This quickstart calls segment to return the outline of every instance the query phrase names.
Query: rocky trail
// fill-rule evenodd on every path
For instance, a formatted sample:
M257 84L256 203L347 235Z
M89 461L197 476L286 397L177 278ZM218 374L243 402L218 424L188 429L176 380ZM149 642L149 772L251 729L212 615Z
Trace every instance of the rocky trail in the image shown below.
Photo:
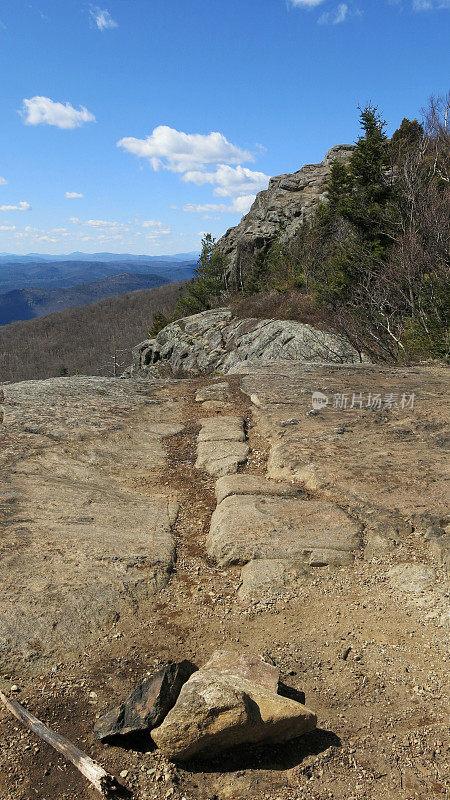
M393 369L364 365L279 364L235 369L235 374L183 379L105 379L74 377L4 386L3 423L0 427L0 467L4 478L0 498L1 550L0 687L118 776L135 800L245 800L405 800L448 796L448 591L449 529L446 514L445 451L448 410L445 369L434 367ZM317 718L317 730L279 744L254 744L177 766L144 739L127 748L101 744L93 735L95 719L122 701L137 684L169 661L189 660L201 668L219 649L258 655L279 668L281 681L294 699L302 694ZM15 800L88 800L96 795L77 772L0 708L0 798ZM312 407L314 391L330 398L326 407ZM382 399L368 406L375 393Z

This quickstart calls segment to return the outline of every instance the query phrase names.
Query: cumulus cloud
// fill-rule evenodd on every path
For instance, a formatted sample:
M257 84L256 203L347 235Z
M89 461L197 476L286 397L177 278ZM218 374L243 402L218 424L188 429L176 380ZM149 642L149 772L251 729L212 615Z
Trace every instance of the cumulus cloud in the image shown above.
M157 126L151 135L144 139L126 137L117 142L117 146L141 158L147 159L155 171L165 169L179 174L182 181L200 186L210 185L216 197L227 197L234 198L230 204L222 203L208 203L201 205L189 203L184 206L185 211L197 213L246 213L251 205L258 191L267 188L269 176L262 172L255 171L243 166L242 162L255 160L253 154L228 141L224 135L218 132L212 132L208 134L190 134L165 126ZM156 231L162 232L163 224L153 220L148 220L140 224L153 230L152 237Z
M65 194L65 198L70 199L79 199L84 198L84 194L83 193L73 192L66 192Z
M165 126L158 126L153 131L151 135L144 139L126 137L117 142L117 146L141 158L146 158L156 172L162 168L181 173L201 169L204 165L221 163L226 164L239 164L244 161L253 161L253 155L228 141L224 135L218 132L212 132L208 134L190 134Z
M62 129L73 129L79 127L87 122L95 122L95 116L84 107L76 109L69 103L54 102L50 98L42 96L37 96L23 100L23 105L21 113L27 125L34 125L44 124L58 127Z
M224 213L243 214L247 213L255 199L256 195L252 194L235 198L230 205L210 203L202 204L185 204L183 207L183 211L191 213L203 213L201 214L216 213L222 214Z
M0 231L12 231L16 230L16 226L14 225L3 224L1 225L0 226Z
M6 212L9 211L26 211L31 209L31 205L27 202L21 200L18 204L14 205L4 205L0 206L0 211Z
M0 176L0 185L5 185L7 184L7 180L3 177Z
M182 176L182 181L200 185L211 184L216 186L213 193L219 197L246 195L257 192L268 187L269 176L262 172L253 171L243 166L232 167L224 164L219 164L215 172L189 171Z
M348 16L349 10L349 6L345 3L340 3L334 11L330 12L326 12L321 15L318 20L318 24L324 25L329 24L337 25L344 22Z
M110 12L106 9L102 9L96 6L92 6L89 13L90 17L90 22L92 27L97 27L100 31L104 31L110 29L118 27L118 23L112 18Z

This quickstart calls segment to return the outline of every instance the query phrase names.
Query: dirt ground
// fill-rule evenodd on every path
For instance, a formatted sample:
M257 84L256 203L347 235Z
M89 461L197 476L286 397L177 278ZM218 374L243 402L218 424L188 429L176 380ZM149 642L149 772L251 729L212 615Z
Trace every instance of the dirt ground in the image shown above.
M251 456L241 471L265 475L279 406L268 409L266 423L261 421L268 398L255 404L241 389L241 375L227 376L233 398L225 410L194 403L195 392L212 378L140 384L141 396L176 402L182 431L164 439L166 461L163 467L129 472L130 489L144 499L164 486L180 503L175 529L177 557L169 582L156 596L148 598L132 613L121 615L82 649L58 655L56 662L2 668L0 687L8 693L14 683L20 690L14 695L39 718L72 741L120 779L134 800L397 800L444 798L450 795L448 716L448 587L444 565L436 558L424 536L412 524L395 547L366 560L361 549L352 567L312 569L310 579L296 588L246 601L239 598L240 568L221 569L206 556L205 541L215 504L214 479L194 468L199 418L222 413L240 413L246 420ZM305 694L306 703L318 716L317 732L280 746L242 748L212 762L173 766L148 741L137 742L135 750L101 745L93 736L95 717L120 702L141 679L169 660L188 659L201 666L215 649L225 647L241 652L256 652L277 664L285 685ZM75 769L0 708L0 799L14 800L91 800L97 795ZM393 566L431 566L435 580L421 589L392 579ZM386 427L374 417L367 442L359 440L359 464L369 465L374 440L382 453ZM155 419L151 404L123 411L120 423L143 429ZM306 416L311 400L294 407L302 425L318 422ZM406 507L403 498L397 504L394 491L389 493L393 508ZM67 445L59 440L48 445L57 450ZM435 510L424 496L421 509ZM377 500L386 496L385 487L378 486ZM93 436L106 438L114 433L94 431ZM292 409L285 405L283 415L290 418ZM413 449L401 459L418 457ZM389 439L390 452L395 452L395 440ZM414 414L409 414L409 427L414 426ZM3 443L11 447L8 430ZM352 470L352 493L357 484ZM447 377L442 369L441 387ZM333 426L343 422L334 416ZM419 412L426 417L426 405Z

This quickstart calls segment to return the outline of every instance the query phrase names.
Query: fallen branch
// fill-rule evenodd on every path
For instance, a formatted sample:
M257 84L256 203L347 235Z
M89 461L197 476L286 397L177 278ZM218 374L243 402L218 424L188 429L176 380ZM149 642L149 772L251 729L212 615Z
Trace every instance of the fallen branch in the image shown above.
M109 797L121 788L114 777L109 774L101 767L64 737L53 731L30 713L17 701L7 697L0 690L0 700L11 713L29 729L59 752L74 765L93 786L105 797Z

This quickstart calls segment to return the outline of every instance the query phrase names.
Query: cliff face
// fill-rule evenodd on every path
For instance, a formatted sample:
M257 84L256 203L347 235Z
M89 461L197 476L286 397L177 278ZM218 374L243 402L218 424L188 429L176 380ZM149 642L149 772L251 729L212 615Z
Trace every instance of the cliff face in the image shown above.
M303 222L309 218L318 204L325 199L325 187L333 160L347 161L354 149L354 145L337 145L329 150L320 164L306 165L297 172L273 177L270 181L268 189L258 194L250 210L237 226L230 228L218 242L218 247L227 258L230 277L239 284L242 278L246 276L257 253L279 235L282 242L287 242L294 237Z

